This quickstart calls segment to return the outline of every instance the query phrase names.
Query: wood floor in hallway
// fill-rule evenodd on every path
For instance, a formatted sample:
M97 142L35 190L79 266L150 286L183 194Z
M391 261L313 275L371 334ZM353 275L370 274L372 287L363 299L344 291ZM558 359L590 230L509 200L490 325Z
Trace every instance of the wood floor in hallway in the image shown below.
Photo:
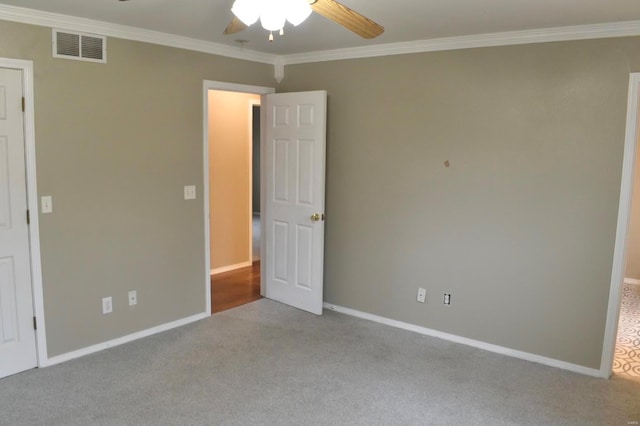
M219 312L257 300L261 298L260 291L260 261L252 263L252 266L218 274L211 276L211 286L212 308L213 313Z

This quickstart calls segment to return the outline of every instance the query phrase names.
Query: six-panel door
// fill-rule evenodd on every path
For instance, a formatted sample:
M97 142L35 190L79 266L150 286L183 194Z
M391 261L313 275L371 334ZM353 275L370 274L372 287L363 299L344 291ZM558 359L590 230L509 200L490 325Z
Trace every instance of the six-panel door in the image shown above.
M266 95L266 124L265 128L266 204L266 275L265 280L267 297L316 314L322 314L323 290L324 193L326 114L326 91Z

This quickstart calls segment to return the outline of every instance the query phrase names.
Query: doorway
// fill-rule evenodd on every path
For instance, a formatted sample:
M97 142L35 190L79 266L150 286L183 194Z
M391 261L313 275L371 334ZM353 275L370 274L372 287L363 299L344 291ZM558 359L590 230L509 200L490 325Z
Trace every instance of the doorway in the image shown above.
M633 193L638 191L640 184L634 185L634 178L636 174L637 164L639 125L638 115L640 111L640 73L630 73L625 139L616 236L614 249L608 308L600 372L602 377L609 377L614 373L631 372L640 373L640 368L632 359L630 365L625 366L623 348L617 344L620 336L620 344L628 340L624 337L626 326L625 322L629 319L633 321L638 318L633 314L634 294L634 284L631 280L625 278L627 274L633 273L634 252L628 248L634 244L633 238L630 234L632 226L632 202L634 198ZM630 312L626 309L628 304L632 304ZM637 351L632 351L637 357ZM625 309L621 309L624 303Z
M630 217L626 238L626 258L620 305L613 364L613 373L620 376L640 380L640 168L636 165L640 164L638 156L640 153L636 146L635 165L633 175Z
M259 221L260 203L258 198L260 193L259 163L260 119L259 114L260 96L256 94L209 90L209 112L210 216L212 312L218 312L260 299L260 284L259 245L260 228Z
M209 312L218 312L259 299L262 292L261 273L262 231L261 213L260 135L260 98L262 94L273 93L275 89L206 81L204 85L205 109L205 197L205 207L208 274L210 278L207 283L207 303Z
M211 239L210 206L210 174L214 167L210 165L209 141L210 121L209 93L214 90L257 94L262 95L261 121L260 198L261 213L260 274L260 295L321 316L323 305L323 262L326 128L327 91L296 92L277 94L270 88L204 81L204 175L205 261L208 276L210 272L212 245L222 243ZM211 286L208 278L205 289L207 312L211 312ZM233 240L221 242L233 244ZM225 104L218 109L227 109Z

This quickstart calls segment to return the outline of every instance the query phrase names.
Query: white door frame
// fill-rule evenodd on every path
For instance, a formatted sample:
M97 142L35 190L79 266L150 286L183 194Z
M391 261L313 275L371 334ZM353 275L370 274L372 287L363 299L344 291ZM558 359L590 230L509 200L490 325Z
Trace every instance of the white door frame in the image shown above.
M205 268L206 274L205 285L206 311L209 316L212 312L211 301L211 288L210 273L211 269L210 260L211 253L210 240L210 224L209 220L210 216L209 197L209 149L208 126L209 109L208 106L208 94L209 90L215 90L244 93L257 94L263 96L268 94L275 93L275 88L205 80L203 85L203 180L204 223L205 235ZM261 155L261 176L260 180L261 190L261 211L264 205L263 197L264 191L264 162ZM264 295L263 278L264 274L262 273L264 262L261 262L261 294ZM261 109L261 135L264 135L264 121L262 118L265 110ZM261 240L261 258L265 252L264 237ZM263 225L263 215L261 215L261 228ZM263 143L261 139L261 151Z
M38 211L38 198L36 172L35 135L34 94L34 83L33 62L28 60L22 60L6 58L0 58L0 68L16 69L22 71L23 89L23 95L25 99L24 124L24 136L27 194L27 205L30 212L29 241L30 253L31 281L33 296L33 305L34 315L37 321L36 340L37 361L39 367L46 366L48 358L46 340L41 262Z
M604 378L609 378L612 374L612 370L622 294L622 289L626 266L627 240L631 211L638 132L638 114L640 110L640 73L630 73L625 140L623 155L622 173L615 244L614 248L611 280L606 324L600 370L600 375Z

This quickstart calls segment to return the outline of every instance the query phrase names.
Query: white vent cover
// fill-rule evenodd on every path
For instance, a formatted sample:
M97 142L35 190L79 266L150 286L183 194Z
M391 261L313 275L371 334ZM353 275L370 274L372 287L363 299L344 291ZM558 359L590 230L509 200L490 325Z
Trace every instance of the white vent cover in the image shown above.
M106 37L97 35L53 29L53 57L79 60L95 62L106 63Z

